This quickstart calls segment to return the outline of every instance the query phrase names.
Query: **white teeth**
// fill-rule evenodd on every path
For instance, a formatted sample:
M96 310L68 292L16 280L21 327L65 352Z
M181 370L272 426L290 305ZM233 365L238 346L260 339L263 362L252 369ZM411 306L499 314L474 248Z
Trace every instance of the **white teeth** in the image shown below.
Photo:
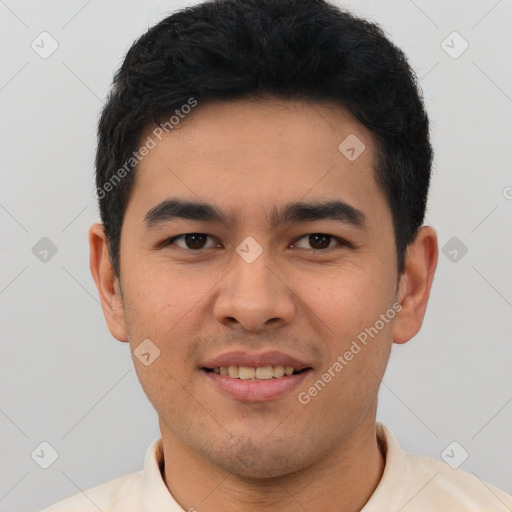
M273 366L273 376L276 377L282 377L284 374L284 366L277 365L279 366Z
M259 379L265 380L270 379L273 377L273 370L272 366L268 366L264 367L258 367L256 370L255 375L256 373L256 378Z
M256 371L255 368L250 367L240 366L239 369L239 373L238 377L243 380L254 379Z
M224 366L213 368L214 373L233 378L238 378L244 380L266 380L283 377L284 375L289 376L294 373L294 368L290 366L274 365L276 366L251 367L231 365L229 366Z

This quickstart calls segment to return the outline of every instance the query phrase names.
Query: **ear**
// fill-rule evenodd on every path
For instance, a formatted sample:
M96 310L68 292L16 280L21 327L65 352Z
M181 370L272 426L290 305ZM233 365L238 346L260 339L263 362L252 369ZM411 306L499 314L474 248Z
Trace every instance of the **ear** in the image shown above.
M98 291L107 325L112 335L119 341L126 342L127 338L124 310L119 281L114 272L109 256L107 242L103 224L95 223L89 230L90 260L90 269Z
M400 280L398 288L397 301L401 304L402 308L396 317L393 333L393 343L401 344L408 341L417 334L421 327L424 317L438 259L438 243L436 231L431 226L422 226L418 231L415 241L408 246L404 273L400 276Z

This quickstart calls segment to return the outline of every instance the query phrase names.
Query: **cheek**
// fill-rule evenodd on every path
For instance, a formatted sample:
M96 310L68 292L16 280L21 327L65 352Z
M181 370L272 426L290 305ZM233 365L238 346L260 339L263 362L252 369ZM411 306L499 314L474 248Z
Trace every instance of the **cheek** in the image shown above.
M142 265L132 267L137 269L128 280L127 292L129 310L132 317L137 319L139 324L156 327L165 324L169 327L185 316L190 308L190 304L197 300L196 296L201 290L201 285L196 282L194 286L178 272L174 269L164 268L157 264L146 268Z
M352 264L343 266L327 268L313 277L296 281L303 283L295 290L305 307L305 312L309 311L313 313L320 328L324 327L326 336L342 342L372 324L379 318L379 314L384 313L391 304L392 297L390 283L384 271L379 267L379 263L375 262L373 266Z
M150 339L160 350L159 362L165 362L166 368L173 368L173 372L184 373L183 361L188 355L189 341L198 327L197 315L201 313L208 290L213 286L214 281L197 275L193 275L184 269L171 269L169 265L156 264L145 265L141 264L126 281L125 308L129 341L133 350L145 339Z

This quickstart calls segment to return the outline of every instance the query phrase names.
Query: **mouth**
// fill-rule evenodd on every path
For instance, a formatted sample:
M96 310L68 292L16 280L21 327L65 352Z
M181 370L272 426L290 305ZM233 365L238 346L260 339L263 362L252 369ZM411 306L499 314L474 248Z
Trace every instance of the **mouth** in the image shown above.
M231 366L220 366L212 368L203 368L204 371L208 372L212 372L218 375L227 376L233 379L248 380L266 380L282 378L300 374L311 369L309 366L301 369L297 369L292 366L283 366L281 365L253 367L247 366L229 365Z
M313 367L289 355L274 351L261 354L251 354L241 351L224 354L213 359L200 366L201 374L206 378L208 383L223 394L240 401L251 402L258 402L282 398L300 385L313 371Z

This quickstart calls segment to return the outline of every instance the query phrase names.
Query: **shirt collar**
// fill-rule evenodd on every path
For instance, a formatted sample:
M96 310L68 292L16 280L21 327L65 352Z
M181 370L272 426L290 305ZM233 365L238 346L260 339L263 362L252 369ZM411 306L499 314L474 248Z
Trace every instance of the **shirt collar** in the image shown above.
M142 487L142 496L145 511L152 512L160 511L177 512L182 512L183 510L175 500L165 484L163 476L164 460L163 446L161 436L153 441L147 450L145 457Z
M385 467L381 478L374 492L366 504L361 510L361 512L382 512L382 510L398 510L403 508L405 487L404 482L408 477L407 464L404 452L391 430L382 423L376 422L376 428L377 438L385 459Z

